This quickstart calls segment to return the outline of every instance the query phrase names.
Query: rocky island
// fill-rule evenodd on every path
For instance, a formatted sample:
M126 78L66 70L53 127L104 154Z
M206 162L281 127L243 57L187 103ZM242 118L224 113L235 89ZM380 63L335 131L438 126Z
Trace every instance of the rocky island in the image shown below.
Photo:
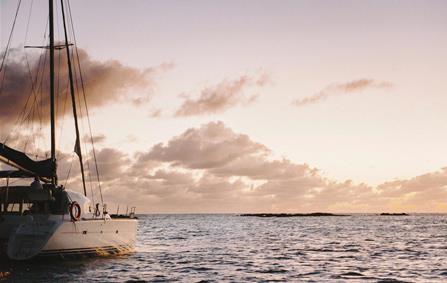
M258 213L240 214L240 216L249 217L317 217L336 216L348 216L350 215L337 214L329 213L317 212L315 213Z

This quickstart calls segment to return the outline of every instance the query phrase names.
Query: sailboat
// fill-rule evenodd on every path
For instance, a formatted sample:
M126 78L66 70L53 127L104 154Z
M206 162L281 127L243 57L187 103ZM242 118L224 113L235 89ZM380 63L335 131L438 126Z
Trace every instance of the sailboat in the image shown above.
M50 70L49 83L51 137L51 157L43 160L34 160L25 153L8 146L4 143L0 143L0 160L13 169L0 171L0 178L8 180L6 186L0 186L0 258L8 258L14 260L27 260L42 256L59 256L91 254L96 255L104 255L128 253L133 251L136 240L137 220L134 209L124 215L112 215L107 212L106 205L92 204L87 196L77 114L77 108L74 90L73 74L69 49L72 45L68 40L63 0L60 2L64 28L65 44L55 45L54 36L54 0L49 0L49 45L43 47L49 50ZM72 106L76 137L75 152L79 158L84 194L72 191L58 183L56 152L55 77L55 66L54 59L56 50L65 49L67 57L68 71ZM10 185L9 179L35 180L31 185Z

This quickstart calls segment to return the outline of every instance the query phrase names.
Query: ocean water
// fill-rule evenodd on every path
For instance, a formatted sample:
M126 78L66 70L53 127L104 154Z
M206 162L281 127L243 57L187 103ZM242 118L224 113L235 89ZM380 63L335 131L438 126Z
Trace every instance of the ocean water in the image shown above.
M131 255L103 258L94 258L78 260L41 260L23 263L11 262L0 262L0 281L25 282L232 282L431 282L447 282L447 215L378 216L374 215L358 215L343 217L317 217L271 218L243 217L235 215L144 215L139 218L138 242L137 251Z

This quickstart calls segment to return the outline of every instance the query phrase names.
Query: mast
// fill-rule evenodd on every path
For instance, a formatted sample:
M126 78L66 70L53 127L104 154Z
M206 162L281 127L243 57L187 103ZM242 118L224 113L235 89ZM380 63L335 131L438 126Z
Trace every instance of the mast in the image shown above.
M63 20L64 33L65 41L65 46L67 58L69 77L70 86L70 90L75 127L76 134L76 138L75 151L79 157L81 173L84 193L85 197L87 195L85 180L85 176L83 163L82 152L80 144L80 138L78 122L77 115L76 101L75 97L73 77L71 60L69 47L67 31L66 24L64 7L63 0L61 0L61 8Z
M54 82L54 17L53 0L49 0L49 36L50 44L49 48L50 52L50 112L51 118L50 116L51 122L51 160L56 164L55 147L56 149L55 140L55 106L54 87L55 83ZM54 173L54 177L52 177L52 181L53 185L57 185L57 176L55 171Z

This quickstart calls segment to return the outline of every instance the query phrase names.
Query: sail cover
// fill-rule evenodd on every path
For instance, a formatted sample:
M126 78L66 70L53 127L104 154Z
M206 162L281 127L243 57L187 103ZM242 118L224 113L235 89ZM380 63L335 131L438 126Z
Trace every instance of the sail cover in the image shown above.
M0 160L9 165L33 175L46 178L52 178L56 176L56 162L50 159L43 160L39 161L35 161L31 159L24 153L13 149L7 146L0 142Z

